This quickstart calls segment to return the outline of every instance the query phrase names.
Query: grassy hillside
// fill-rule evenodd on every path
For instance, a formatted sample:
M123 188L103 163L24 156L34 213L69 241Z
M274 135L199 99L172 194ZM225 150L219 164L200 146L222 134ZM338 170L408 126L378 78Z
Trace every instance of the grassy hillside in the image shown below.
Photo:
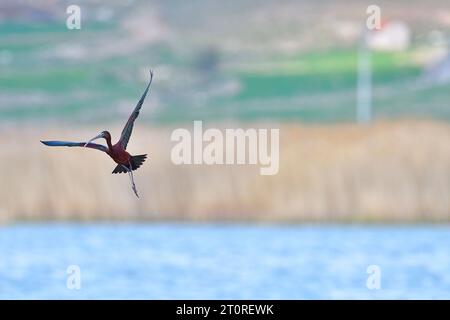
M83 8L85 14L81 30L66 30L64 8L51 8L46 19L31 18L21 11L0 21L0 122L29 120L70 121L107 121L121 118L135 104L146 82L149 68L155 69L156 77L152 95L152 110L142 114L144 118L163 123L196 119L229 119L252 120L262 119L299 120L306 122L350 121L355 118L355 98L357 55L357 39L345 40L336 35L341 23L351 24L357 33L365 3L355 3L344 8L333 2L324 0L316 2L288 2L276 5L268 1L221 4L198 1L190 7L180 2L175 6L166 2L147 3L141 0L131 7L114 2L105 8L88 1ZM402 15L414 32L413 46L405 53L373 53L374 109L375 117L427 117L450 120L450 110L447 105L450 94L448 85L425 87L416 85L425 64L428 45L425 35L433 28L442 27L434 15ZM395 16L404 5L382 3L386 17ZM107 9L107 18L97 19ZM432 5L439 8L441 2L437 1Z

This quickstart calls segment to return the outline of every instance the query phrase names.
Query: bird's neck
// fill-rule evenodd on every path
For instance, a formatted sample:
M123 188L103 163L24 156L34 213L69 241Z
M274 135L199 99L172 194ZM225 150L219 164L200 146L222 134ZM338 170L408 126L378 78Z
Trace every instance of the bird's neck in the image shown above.
M112 150L112 145L111 140L109 137L104 139L106 140L109 150Z

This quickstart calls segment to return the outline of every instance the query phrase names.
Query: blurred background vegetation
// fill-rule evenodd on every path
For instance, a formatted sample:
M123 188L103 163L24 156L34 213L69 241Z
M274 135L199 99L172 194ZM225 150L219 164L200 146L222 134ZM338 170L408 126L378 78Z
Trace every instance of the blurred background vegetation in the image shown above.
M1 1L0 6L0 110L1 174L0 212L4 220L55 218L130 218L123 211L132 211L131 216L139 218L263 219L347 221L398 220L447 220L450 216L450 106L450 56L449 52L450 6L447 0L419 1L379 1L384 28L374 32L370 43L373 87L373 125L359 126L355 123L358 56L367 16L368 1L288 1L250 0L214 1L204 0L182 1L80 1L82 30L66 29L66 9L72 1L37 1ZM212 168L176 167L170 162L170 129L182 125L190 128L192 120L205 120L208 126L249 127L262 125L281 128L282 141L280 153L282 164L279 176L262 178L248 168ZM47 150L38 145L39 139L64 138L82 141L103 129L114 128L113 139L119 135L121 128L145 86L150 68L155 70L155 83L136 126L130 149L138 154L147 149L152 157L138 174L138 186L147 191L138 204L129 193L126 177L110 177L112 167L103 156L82 150Z
M1 3L0 26L1 104L0 115L2 120L81 120L85 121L114 120L127 115L147 77L147 70L151 67L157 71L157 80L152 95L152 107L141 117L159 122L201 119L263 119L298 120L304 122L353 121L355 114L355 95L357 59L357 43L367 18L365 1L229 1L225 4L219 1L197 0L191 1L111 1L106 4L101 1L81 1L82 30L70 30L65 27L67 1L9 1ZM410 39L403 50L376 50L373 55L374 108L376 118L409 116L450 119L448 82L428 86L417 83L426 68L444 56L448 46L449 6L446 1L414 2L414 10L408 1L380 1L383 21L402 21L410 31Z

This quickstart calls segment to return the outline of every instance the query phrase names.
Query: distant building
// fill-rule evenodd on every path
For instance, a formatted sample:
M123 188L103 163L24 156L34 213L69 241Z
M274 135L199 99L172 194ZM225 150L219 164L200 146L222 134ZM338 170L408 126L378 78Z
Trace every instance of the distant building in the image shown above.
M400 21L390 21L382 23L381 29L372 31L368 34L367 41L368 46L374 50L385 51L400 51L408 49L411 43L411 33L409 27L404 23Z
M16 19L34 22L35 21L52 21L56 19L58 15L65 15L65 7L56 0L36 0L34 1L0 1L0 21L16 20Z

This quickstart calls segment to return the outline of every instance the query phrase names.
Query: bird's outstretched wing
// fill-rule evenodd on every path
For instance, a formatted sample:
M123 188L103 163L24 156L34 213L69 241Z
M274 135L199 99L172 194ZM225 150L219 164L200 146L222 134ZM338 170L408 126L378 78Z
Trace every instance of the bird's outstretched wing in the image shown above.
M93 143L89 143L85 146L86 142L79 142L59 141L40 141L45 145L55 147L53 146L61 147L59 146L74 147L82 147L86 146L86 147L94 149L105 152L108 152L108 148L105 146L98 144Z
M153 72L154 71L150 70L150 80L143 94L137 104L135 108L129 118L121 134L121 136L119 142L124 149L126 149L127 145L132 133L134 122L138 116L150 86L152 82L153 76Z

